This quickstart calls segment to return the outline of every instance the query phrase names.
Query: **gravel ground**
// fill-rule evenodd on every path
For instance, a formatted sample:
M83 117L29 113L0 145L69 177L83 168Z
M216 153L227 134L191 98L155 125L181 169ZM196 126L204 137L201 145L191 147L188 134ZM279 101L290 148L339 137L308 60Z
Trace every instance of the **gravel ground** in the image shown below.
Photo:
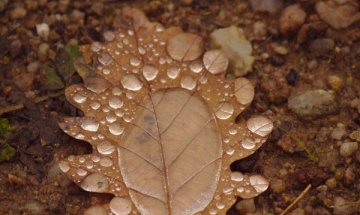
M96 1L0 0L0 113L5 112L1 117L9 120L12 128L10 134L0 142L0 149L7 142L17 153L10 160L0 163L0 214L80 214L91 205L107 201L111 196L84 192L61 174L56 161L69 155L90 153L92 148L88 144L73 139L63 133L57 125L57 120L64 116L82 116L81 112L68 103L62 93L63 87L82 81L78 75L57 74L64 64L71 63L74 51L67 48L96 41L104 41L103 32L114 29L116 25L116 19L124 6L134 6L143 10L151 20L160 22L166 26L181 26L185 31L198 32L208 41L208 46L213 45L210 34L215 30L233 25L241 28L245 37L240 40L251 45L253 62L243 61L251 69L237 68L229 72L229 77L244 75L256 86L255 100L241 117L245 118L255 113L265 113L273 119L275 128L269 141L254 155L233 164L232 168L245 172L259 172L271 181L269 190L255 199L238 201L228 214L279 214L298 197L303 190L311 183L311 188L291 210L288 214L296 215L309 214L336 214L340 215L360 214L360 152L359 148L360 130L360 17L358 1L344 0L317 1L313 0L290 1L272 0L231 1L203 0L120 1L112 0ZM239 52L239 59L244 58L244 54Z

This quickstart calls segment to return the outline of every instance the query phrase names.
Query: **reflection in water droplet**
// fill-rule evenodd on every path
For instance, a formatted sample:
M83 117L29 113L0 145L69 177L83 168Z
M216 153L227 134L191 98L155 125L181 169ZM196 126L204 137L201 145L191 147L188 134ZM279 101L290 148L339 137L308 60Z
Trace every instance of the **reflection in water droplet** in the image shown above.
M128 30L128 35L133 36L134 35L134 31L132 30Z
M225 120L229 118L233 115L234 111L234 109L232 105L226 102L224 102L219 104L217 110L215 114L219 119Z
M203 65L201 61L193 61L190 65L190 70L195 73L200 73L203 69Z
M130 90L135 91L139 91L142 87L143 86L142 82L138 79L136 75L132 74L128 74L130 75L126 75L122 78L121 82L124 88Z
M75 102L80 104L85 102L86 101L86 97L78 93L76 93L73 98Z
M87 131L94 132L96 132L97 131L99 127L99 123L95 121L96 120L90 118L86 118L81 124L81 128Z
M104 167L109 167L113 165L113 163L111 159L107 157L103 157L105 158L101 158L100 161L100 165Z
M160 24L157 24L156 27L156 32L160 32L164 31L164 27Z
M93 42L91 46L91 50L94 52L96 52L100 51L102 47L101 43L97 42Z
M109 206L112 213L116 215L126 215L130 214L132 209L131 202L127 199L118 197L114 197L110 202Z
M250 150L255 148L256 144L255 142L250 139L247 138L247 139L242 140L241 142L241 146L246 149Z
M68 163L66 162L62 162L64 161L60 162L58 163L60 164L58 164L61 171L65 173L69 171L70 169L70 167Z
M186 76L182 78L181 81L181 86L186 89L191 90L193 90L196 86L196 82L193 78L189 76Z
M117 97L110 97L109 100L109 106L114 109L118 109L122 107L123 105L123 101L122 101Z
M178 76L180 72L180 68L178 67L173 66L173 67L168 68L167 73L168 77L172 79L176 79Z
M143 75L147 81L151 81L155 79L159 72L159 71L154 65L148 64L143 67Z
M231 175L231 180L236 182L240 182L243 181L244 177L242 173L238 172L232 172Z
M100 103L98 102L94 102L90 104L90 107L94 110L96 110L100 108Z
M114 32L110 31L106 31L104 34L104 39L109 42L113 41L115 37L115 36Z
M140 59L136 57L132 57L131 59L130 57L130 65L136 67L140 65L141 61Z
M112 62L112 58L111 55L110 55L107 53L101 53L98 57L98 61L103 65L108 65Z
M120 124L116 123L113 123L109 125L109 132L114 135L117 136L122 134L124 130L124 126L123 128Z
M107 155L113 153L115 151L115 147L109 142L104 142L99 145L97 147L98 152L104 155Z

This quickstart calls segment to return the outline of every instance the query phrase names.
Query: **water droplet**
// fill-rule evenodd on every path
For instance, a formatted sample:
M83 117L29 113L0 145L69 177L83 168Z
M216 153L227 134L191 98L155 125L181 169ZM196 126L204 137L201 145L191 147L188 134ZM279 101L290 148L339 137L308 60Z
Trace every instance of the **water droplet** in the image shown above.
M103 175L99 173L93 173L89 175L81 182L80 186L85 190L91 192L107 192L109 189L109 182L107 178Z
M202 84L206 84L208 80L206 76L201 76L199 80L200 83Z
M127 199L118 197L114 197L110 202L109 206L112 213L116 215L126 215L130 214L132 209L131 202Z
M101 53L98 57L99 62L103 65L108 65L112 62L112 58L110 54L106 53Z
M110 31L106 31L104 34L104 39L109 42L113 41L115 37L115 36L114 32Z
M96 205L92 206L84 211L84 215L108 215L108 214L105 208L99 205Z
M104 79L100 78L87 78L86 80L85 78L84 84L87 89L93 92L98 94L102 93L110 87L110 83Z
M225 204L221 202L217 202L219 203L216 203L216 207L220 210L225 208Z
M136 67L140 65L141 61L140 59L136 57L132 57L131 59L130 57L130 65Z
M79 160L80 163L84 163L86 159L84 157L80 157Z
M103 157L105 158L101 158L100 161L100 165L104 167L109 167L113 165L113 163L111 159L107 157Z
M117 87L114 87L112 90L112 94L116 96L120 96L122 93L121 89Z
M90 118L86 118L81 124L81 128L87 131L94 132L96 132L97 131L99 127L99 123L95 121L96 120Z
M96 163L100 161L100 157L99 156L93 155L91 159L92 159L92 161Z
M93 42L91 46L91 50L94 52L99 52L100 51L102 47L101 43L97 42Z
M236 182L240 182L243 181L244 177L242 173L238 172L232 172L231 175L231 180Z
M180 68L178 67L173 66L167 69L167 73L168 77L172 79L176 79L178 76L180 72Z
M247 139L242 140L241 143L242 147L249 150L254 149L256 145L256 143L250 139L247 138Z
M76 103L80 104L84 103L87 99L86 97L78 93L76 93L73 98Z
M226 154L231 155L233 155L235 151L233 148L229 148L226 150Z
M143 67L143 75L147 81L151 81L155 79L159 72L159 71L154 65L148 64Z
M272 130L273 128L273 124L270 120L265 117L261 116L257 116L250 118L247 122L247 126L250 131L262 137L264 137L268 135Z
M58 162L60 163L58 164L61 171L65 173L69 171L70 169L70 167L68 163L63 161L62 162Z
M203 62L206 68L210 73L214 74L218 74L226 71L229 61L227 57L225 55L221 50L212 50L206 52L203 57Z
M116 123L113 123L109 125L109 132L114 135L117 136L122 134L124 130L124 126L123 128L120 124Z
M265 189L266 191L269 185L269 182L263 177L259 175L252 175L249 180L251 185L252 186L253 186L258 193L261 193L265 191Z
M109 100L109 106L114 109L118 109L122 107L124 103L123 103L122 99L121 101L118 97L110 97Z
M128 30L128 35L133 36L134 35L134 31L132 30Z
M78 169L77 172L78 175L81 176L85 176L87 173L87 171L82 169Z
M201 61L193 61L190 65L190 70L195 73L200 73L203 69L203 65Z
M227 187L223 188L223 193L229 195L227 194L231 194L233 190L233 188L229 186L230 187Z
M128 74L130 75L126 75L122 78L121 82L124 88L130 90L135 91L139 91L142 87L143 86L142 82L138 79L136 75L132 74Z
M138 50L138 52L142 55L146 54L146 52L145 48L141 47L139 47Z
M160 24L157 24L156 27L156 32L160 32L164 31L164 27Z
M75 137L77 139L82 140L86 137L82 134L80 133L78 134L76 134Z
M108 69L104 68L102 71L104 75L109 75L111 71Z
M98 152L104 155L107 155L113 153L115 151L115 147L109 142L104 142L99 145L97 147Z
M115 115L118 117L123 117L124 116L124 112L121 110L115 110Z
M186 76L182 78L181 81L181 86L186 89L191 90L193 90L196 86L196 82L193 78L189 76Z
M122 42L118 42L117 45L118 48L121 49L125 46L124 45Z
M116 121L117 119L116 115L113 113L109 113L106 117L106 121L110 123L112 123Z
M229 128L229 133L230 135L234 135L237 134L237 129L235 128L231 128L230 130Z
M90 107L94 110L96 110L100 108L100 106L101 106L99 102L94 102L90 104Z
M216 113L215 112L216 117L222 120L225 120L229 118L233 115L234 111L234 109L232 105L226 102L222 102L224 103L220 103L218 106Z

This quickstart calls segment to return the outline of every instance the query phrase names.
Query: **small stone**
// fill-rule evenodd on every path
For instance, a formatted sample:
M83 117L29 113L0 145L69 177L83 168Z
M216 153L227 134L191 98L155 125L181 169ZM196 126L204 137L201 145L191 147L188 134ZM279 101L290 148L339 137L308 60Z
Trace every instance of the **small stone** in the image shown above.
M47 40L48 40L48 36L49 36L50 29L48 25L49 24L43 23L39 24L37 24L36 27L37 33L42 39Z
M20 6L18 6L14 8L10 13L10 15L11 19L15 20L16 19L20 19L26 16L27 12L27 11L24 7Z
M356 208L353 204L350 204L348 203L352 201L349 201L341 197L338 196L334 198L333 208L334 210L334 215L350 215L354 213Z
M193 2L193 0L181 0L181 2L180 0L181 4L186 5L191 5Z
M313 52L324 55L333 50L334 50L335 46L335 43L333 39L327 38L319 38L312 41L309 46L309 50L312 52Z
M284 46L277 43L271 43L270 46L275 53L282 55L287 55L289 51L287 47Z
M47 59L48 52L50 47L49 44L45 43L44 43L40 44L40 45L38 49L38 56L40 61L43 62Z
M330 86L332 89L337 91L341 89L343 85L343 79L336 75L331 75L327 77L327 81Z
M349 1L347 3L343 4L337 4L333 1L321 1L317 2L315 7L318 14L323 21L332 27L336 29L346 28L347 27L351 25L355 22L360 20L360 14L358 11L358 6Z
M11 42L10 47L10 54L13 58L14 57L18 56L21 52L22 48L22 44L21 40L17 39L15 39L15 40Z
M297 208L295 209L288 214L289 215L305 215L306 214L304 209L300 208Z
M46 206L40 202L35 200L29 200L29 202L28 202L23 206L24 210L31 214L45 214L46 212L45 213L46 209Z
M279 29L282 34L288 34L300 28L303 24L305 22L306 14L305 12L300 5L301 4L295 4L287 7L282 11L279 21Z
M244 200L240 200L235 206L235 207L239 214L246 214L255 212L256 208L254 201L254 199L242 199Z
M283 4L282 3L280 0L250 0L250 3L253 10L257 12L266 12L271 14L275 14L276 13L281 9Z
M7 6L9 1L7 0L0 0L0 12L4 11L6 7Z
M278 193L283 193L285 191L286 187L285 182L283 180L279 179L274 179L270 182L270 186L273 192Z
M347 184L352 184L354 181L356 177L356 173L355 173L353 168L351 167L350 167L346 169L344 173L344 183Z
M332 139L337 140L341 140L346 134L346 130L344 126L342 126L335 128L331 133L331 135Z
M316 90L308 90L304 92L300 93L296 93L292 94L288 100L288 105L289 109L295 113L300 119L313 119L336 113L338 110L338 105L336 101L336 96L334 91L330 90L331 91L320 89Z
M356 142L345 142L344 144L343 142L340 148L340 155L344 157L348 157L352 155L352 154L358 150L358 143Z
M104 7L104 3L102 1L98 1L98 2L93 3L90 10L92 12L99 16L102 16L103 14Z
M331 178L327 180L326 181L325 183L328 188L332 189L336 188L337 182L338 181L334 178Z
M354 131L353 130L349 136L350 138L358 142L360 142L360 129Z
M254 39L261 40L265 40L268 33L267 27L265 23L260 21L256 21L253 25L253 32L254 36L253 34Z
M235 26L230 26L230 27L219 29L212 32L210 36L211 40L212 46L216 48L220 48L229 59L230 61L230 67L236 76L242 76L246 74L252 70L252 66L254 61L254 57L252 55L252 46L250 42L246 39L245 34L243 30Z
M287 83L292 86L295 86L298 80L299 74L297 70L295 69L290 69L289 73L286 76Z
M35 73L39 68L40 66L38 61L33 61L35 62L32 62L27 65L27 71L31 73Z

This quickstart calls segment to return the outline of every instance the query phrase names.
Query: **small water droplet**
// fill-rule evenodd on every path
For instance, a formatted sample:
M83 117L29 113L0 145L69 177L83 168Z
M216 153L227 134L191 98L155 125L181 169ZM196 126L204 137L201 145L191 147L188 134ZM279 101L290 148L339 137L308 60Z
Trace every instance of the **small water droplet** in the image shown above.
M223 189L223 193L227 195L232 193L233 189L233 188L229 186L224 188Z
M113 41L115 37L115 36L114 32L110 31L106 31L104 34L104 39L109 42Z
M142 47L139 47L138 50L138 52L142 55L146 54L146 49Z
M134 31L132 30L128 30L127 34L128 32L128 35L133 36L134 35Z
M108 69L106 68L105 67L102 71L104 75L109 75L111 71Z
M156 32L160 32L164 31L164 27L160 24L157 24L155 30L156 28Z
M87 160L83 157L80 157L79 160L80 163L83 163Z
M225 204L221 202L217 202L219 203L216 203L216 207L220 210L225 208Z
M128 74L130 75L126 75L122 78L121 82L124 88L130 90L135 91L139 91L142 87L143 86L142 82L138 79L136 75L132 74Z
M229 148L226 150L226 154L231 155L233 155L235 151L233 148Z
M122 107L124 103L123 103L122 99L121 101L118 97L110 97L109 100L109 106L114 109L118 109Z
M159 72L159 71L155 66L151 64L148 64L143 67L143 75L147 81L151 81L155 79Z
M112 94L116 96L120 96L122 93L121 89L117 87L114 87L112 90Z
M109 132L114 135L117 136L122 134L124 130L124 126L123 128L120 124L116 123L113 123L109 125Z
M112 62L112 58L110 54L106 53L101 53L98 57L98 61L103 65L108 65Z
M100 161L100 157L99 156L93 155L91 159L92 159L92 161L96 163Z
M99 123L95 121L96 120L90 118L86 118L81 124L81 128L87 131L94 132L96 132L97 131L99 127Z
M130 57L130 65L136 67L140 65L141 64L141 60L140 59L136 57L132 57L131 59Z
M73 98L76 103L80 104L84 103L87 99L86 97L78 93L76 93Z
M120 49L122 49L124 46L125 45L121 42L118 42L116 46Z
M193 90L196 86L196 82L193 78L189 76L186 76L182 78L181 81L181 86L186 89L191 90Z
M231 128L230 130L229 128L229 133L230 135L234 135L237 134L237 129L235 128Z
M242 147L249 150L254 149L256 145L256 143L250 139L247 138L247 139L242 140L241 143Z
M91 192L107 192L109 188L109 182L107 178L103 175L99 173L93 173L89 175L81 182L80 186L85 190Z
M75 135L75 138L81 140L83 140L85 137L83 134L79 133Z
M109 167L113 165L113 163L111 159L107 157L103 157L105 158L101 158L100 161L100 165L104 167Z
M94 102L90 104L90 107L94 110L96 110L100 108L100 106L101 106L99 102Z
M178 76L180 72L180 68L178 67L173 66L167 69L167 73L168 77L172 79L176 79Z
M240 182L243 181L244 177L242 173L238 172L232 172L231 175L231 180L236 182Z
M112 213L116 215L126 215L130 214L132 209L131 202L127 199L119 197L114 197L110 202L109 206Z
M68 163L63 161L61 162L59 162L59 167L61 171L65 173L69 171L70 169L70 167Z
M78 175L81 176L85 176L87 173L87 171L82 169L78 169L77 172Z
M99 145L97 147L98 152L104 155L107 155L113 153L115 151L115 147L109 142L104 142Z
M97 42L93 42L91 45L91 50L94 52L99 52L100 51L102 47L101 43Z
M229 118L233 115L234 111L234 109L232 105L226 102L224 102L219 104L217 110L215 114L217 117L218 118L222 120L225 120Z
M117 119L116 115L113 113L109 113L106 117L107 122L112 123L116 121Z
M201 61L193 61L190 65L190 70L195 73L200 73L203 69L203 65Z
M98 94L102 93L107 90L110 86L110 83L104 79L100 78L88 78L83 82L85 82L84 84L87 89L93 92Z

